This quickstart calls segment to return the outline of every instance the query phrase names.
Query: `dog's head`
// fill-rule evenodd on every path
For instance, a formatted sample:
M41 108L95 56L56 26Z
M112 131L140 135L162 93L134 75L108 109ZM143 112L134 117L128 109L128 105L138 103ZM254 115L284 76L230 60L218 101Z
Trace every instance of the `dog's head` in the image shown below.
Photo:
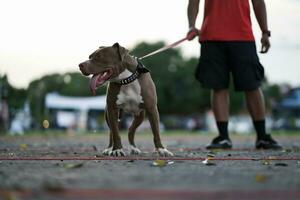
M79 68L83 75L88 76L92 74L93 75L90 81L90 88L93 94L95 94L96 88L101 86L107 81L118 76L122 72L126 69L121 65L125 57L129 51L117 43L112 46L106 47L100 47L94 52L89 56L89 59L79 64Z

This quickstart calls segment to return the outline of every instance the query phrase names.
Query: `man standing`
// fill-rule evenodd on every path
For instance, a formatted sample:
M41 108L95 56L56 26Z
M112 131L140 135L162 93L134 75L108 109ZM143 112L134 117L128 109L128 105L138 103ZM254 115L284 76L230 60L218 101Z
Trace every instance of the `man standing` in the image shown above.
M219 136L213 139L211 143L207 146L208 149L217 148L231 148L232 144L228 134L229 104L229 94L228 89L231 76L233 79L234 87L236 91L244 91L248 110L251 116L257 135L256 148L269 149L279 149L282 147L265 131L265 107L263 95L259 87L264 77L264 69L260 62L256 51L256 47L251 24L249 0L205 0L205 6L203 23L200 32L195 26L200 0L189 0L188 9L189 30L187 34L189 41L198 35L201 46L201 54L195 75L197 80L206 88L212 89L211 102L212 109L216 120ZM270 47L269 38L271 34L268 28L266 8L264 0L252 0L253 7L255 15L262 32L261 45L262 43L261 53L267 53Z

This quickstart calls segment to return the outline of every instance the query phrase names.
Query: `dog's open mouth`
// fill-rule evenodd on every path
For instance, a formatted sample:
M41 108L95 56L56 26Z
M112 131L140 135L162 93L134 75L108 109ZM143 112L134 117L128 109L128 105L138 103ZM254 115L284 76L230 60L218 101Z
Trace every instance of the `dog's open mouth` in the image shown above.
M102 85L108 80L109 80L112 75L113 75L113 70L111 69L109 69L105 71L98 74L94 74L90 80L89 87L90 85L90 89L94 96L95 94L96 96L96 89Z

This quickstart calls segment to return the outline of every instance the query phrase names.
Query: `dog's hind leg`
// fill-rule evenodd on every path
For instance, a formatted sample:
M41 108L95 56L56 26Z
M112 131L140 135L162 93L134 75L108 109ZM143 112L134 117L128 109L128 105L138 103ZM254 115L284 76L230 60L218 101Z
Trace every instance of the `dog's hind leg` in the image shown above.
M136 130L140 125L143 122L144 118L145 112L144 110L140 112L139 115L134 115L134 118L131 125L128 130L128 136L129 144L133 146L135 146L134 138Z
M140 115L134 115L134 118L131 125L128 130L128 139L130 146L130 153L133 154L139 154L142 152L136 147L134 139L136 130L140 125L143 122L145 114L145 110L143 110L138 114Z

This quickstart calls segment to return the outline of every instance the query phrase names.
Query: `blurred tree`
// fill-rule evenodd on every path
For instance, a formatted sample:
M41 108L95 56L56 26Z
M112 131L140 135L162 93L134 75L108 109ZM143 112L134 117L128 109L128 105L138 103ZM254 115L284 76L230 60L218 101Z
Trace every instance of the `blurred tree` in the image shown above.
M278 102L278 101L282 100L283 96L280 90L280 86L277 84L272 84L274 85L269 85L267 92L268 92L268 97L273 99Z
M71 96L90 96L92 95L89 89L89 77L86 77L84 76L80 73L75 72L73 73L68 73L63 75L64 85L58 92L62 95ZM102 87L97 90L97 95L104 95L106 91L106 87Z
M276 84L267 85L266 83L266 85L263 89L264 94L266 103L267 109L271 110L274 105L275 107L276 102L278 102L282 100L283 96L280 89L280 85Z
M0 93L1 93L0 97L8 100L8 105L12 111L17 110L23 107L24 103L26 99L26 89L21 89L15 88L10 84L6 75L2 76L0 76Z
M10 84L6 75L1 76L0 74L0 132L2 131L6 132L9 128L9 124L10 120L15 114L18 110L22 108L26 99L26 90L24 89L19 89L15 88Z
M0 76L0 91L1 95L0 96L2 99L6 99L8 101L8 105L12 113L13 113L17 110L23 107L25 101L27 96L27 92L26 89L21 89L15 88L10 84L6 75L2 76Z

